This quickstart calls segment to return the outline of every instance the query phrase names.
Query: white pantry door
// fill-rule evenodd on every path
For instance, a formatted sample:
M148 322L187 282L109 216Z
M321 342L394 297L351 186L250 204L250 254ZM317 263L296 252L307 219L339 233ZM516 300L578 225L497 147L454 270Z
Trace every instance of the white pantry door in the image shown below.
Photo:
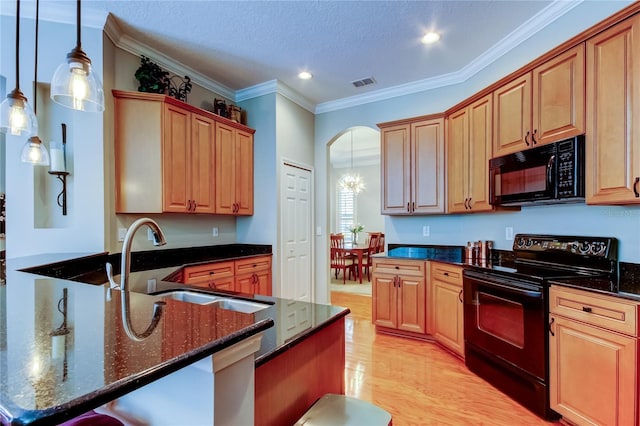
M281 237L282 246L281 259L281 286L280 297L313 303L314 297L314 292L312 264L312 202L313 198L312 189L312 171L302 166L298 166L288 162L284 162L281 171Z

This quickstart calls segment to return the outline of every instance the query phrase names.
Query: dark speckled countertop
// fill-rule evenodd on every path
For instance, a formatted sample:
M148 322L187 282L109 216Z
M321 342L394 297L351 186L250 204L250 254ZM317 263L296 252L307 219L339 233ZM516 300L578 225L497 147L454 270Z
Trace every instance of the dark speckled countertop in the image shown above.
M181 302L164 297L160 294L152 295L130 292L131 320L135 329L140 332L149 325L154 302L166 301L160 322L149 337L141 342L129 339L123 327L120 292L103 285L86 285L82 277L95 284L104 283L103 265L106 260L117 262L116 256L103 253L86 255L77 253L48 255L8 260L6 268L6 285L0 286L0 422L14 424L55 424L72 418L217 352L257 333L263 333L260 350L256 354L256 366L264 363L327 325L349 313L347 308L285 300L267 296L230 294L235 297L259 300L269 305L266 309L250 314L221 309L211 305L200 305ZM185 264L271 253L271 246L232 245L213 249L209 258L205 248L168 253L153 252L153 259L139 255L130 283L146 292L149 281L155 279L152 292L159 292L184 285L161 280ZM66 351L57 351L53 337L60 329L64 318L59 309L65 289L67 294L67 323L68 329ZM294 310L301 319L293 330L280 320ZM26 272L21 270L35 265L46 265ZM56 278L39 275L50 274Z

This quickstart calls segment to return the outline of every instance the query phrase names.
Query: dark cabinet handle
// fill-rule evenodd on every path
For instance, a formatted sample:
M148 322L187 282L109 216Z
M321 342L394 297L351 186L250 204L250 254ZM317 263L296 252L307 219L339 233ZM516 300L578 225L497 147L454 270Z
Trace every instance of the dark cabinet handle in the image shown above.
M398 288L401 287L401 278L398 276L396 276L397 282L397 286Z
M524 141L527 146L530 146L530 144L528 140L528 137L530 133L528 130L524 138Z
M591 307L583 306L582 309L584 312L590 313L592 312L592 308Z
M469 197L468 200L468 207L470 211L472 208L472 197Z
M634 182L633 189L635 197L638 198L640 197L640 193L639 193L637 188L638 184L640 181L640 177L636 177Z
M212 289L216 289L216 285L215 282L209 282L208 287Z
M412 212L416 211L415 210L415 202L412 202Z
M214 275L215 273L215 271L211 271L210 270L209 275Z
M197 203L194 199L193 202L192 212L193 210L194 212L197 208Z
M459 297L459 301L462 303L463 303L462 296L463 290L461 289L458 296Z
M449 273L448 272L444 272L443 275L448 276L449 276Z
M399 266L395 266L395 269L400 269Z
M534 129L534 131L531 137L532 143L533 145L537 144L537 142L535 138L535 136L537 133L537 129Z
M555 318L552 317L550 320L549 324L549 328L548 329L551 336L555 336L555 334L552 329L552 325L555 321Z
M465 198L464 203L465 210L469 209L468 208L468 198Z

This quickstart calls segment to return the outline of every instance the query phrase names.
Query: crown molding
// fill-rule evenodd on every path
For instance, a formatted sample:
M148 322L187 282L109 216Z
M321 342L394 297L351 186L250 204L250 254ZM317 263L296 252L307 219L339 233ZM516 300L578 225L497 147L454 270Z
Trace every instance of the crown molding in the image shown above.
M332 101L317 104L314 112L318 114L333 111L420 92L433 89L461 83L466 81L544 28L583 2L585 0L575 0L571 1L555 1L527 21L460 70L448 74L375 91Z
M236 93L235 101L239 102L261 96L272 93L277 93L289 99L301 107L313 113L315 109L315 104L310 101L303 96L301 94L282 82L277 80L273 80L256 85L243 89L238 90Z
M191 78L191 82L224 97L235 101L236 95L235 91L213 80L199 72L183 64L178 62L166 55L134 39L123 32L113 15L109 14L106 21L104 28L105 33L114 44L117 47L136 56L143 55L153 59L158 65L175 74L182 76L187 75Z

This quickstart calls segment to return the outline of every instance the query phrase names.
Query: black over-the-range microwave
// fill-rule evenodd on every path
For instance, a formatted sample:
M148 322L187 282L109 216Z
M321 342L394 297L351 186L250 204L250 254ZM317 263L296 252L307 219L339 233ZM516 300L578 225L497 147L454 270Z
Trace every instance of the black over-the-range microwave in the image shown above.
M504 206L519 206L533 204L548 204L578 202L584 201L585 187L585 160L584 155L585 147L584 134L575 137L491 159L489 163L490 197L490 204Z

